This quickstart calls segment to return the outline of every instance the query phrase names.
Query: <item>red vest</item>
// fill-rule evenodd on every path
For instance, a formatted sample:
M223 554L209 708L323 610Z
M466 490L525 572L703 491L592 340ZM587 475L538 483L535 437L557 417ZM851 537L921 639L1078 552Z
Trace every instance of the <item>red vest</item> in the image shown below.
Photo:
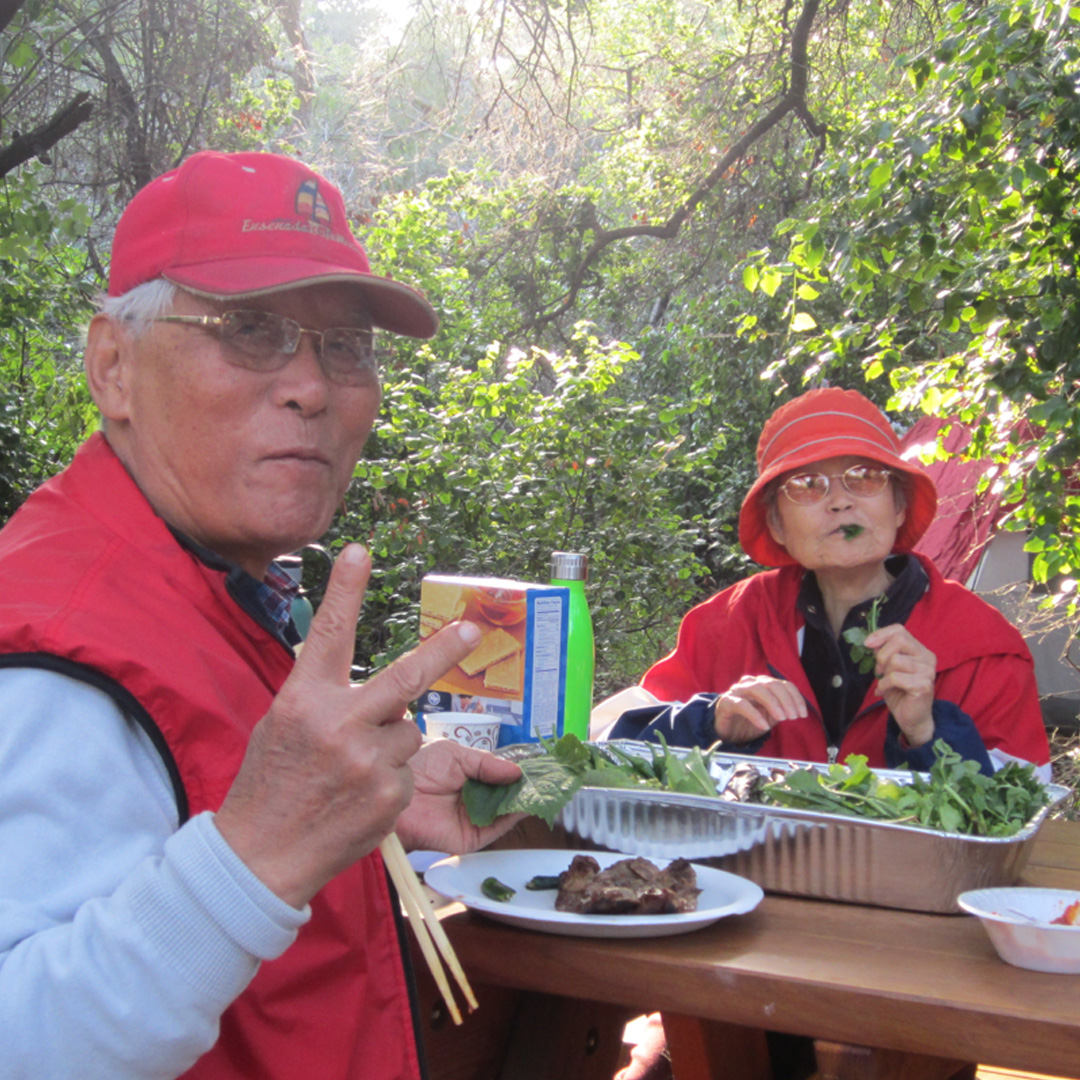
M0 651L5 665L47 667L103 687L152 735L174 779L181 818L219 807L240 765L248 738L293 666L292 652L245 613L227 592L224 572L207 567L181 546L146 501L101 434L83 445L69 468L37 490L0 533ZM276 960L264 963L247 990L222 1015L220 1040L185 1076L194 1080L409 1080L421 1074L408 985L393 906L380 856L376 851L333 880L312 900L312 917L292 947Z

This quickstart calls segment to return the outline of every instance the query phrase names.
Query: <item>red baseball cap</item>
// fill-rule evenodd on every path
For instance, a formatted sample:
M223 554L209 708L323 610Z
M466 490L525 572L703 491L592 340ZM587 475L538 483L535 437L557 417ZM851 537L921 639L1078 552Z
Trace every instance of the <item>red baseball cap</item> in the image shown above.
M116 297L145 282L161 277L195 294L217 299L264 295L299 286L332 282L355 283L364 295L375 327L417 338L432 338L438 329L438 316L423 295L409 286L372 273L365 252L350 231L343 198L337 188L296 159L268 153L222 153L207 151L193 154L177 168L152 181L135 195L120 218L113 241L108 294Z
M826 388L809 391L778 408L765 423L757 447L758 477L742 503L738 533L742 547L757 563L768 566L794 565L797 561L769 534L766 503L761 494L771 481L782 475L835 457L856 455L883 465L902 476L907 500L905 519L897 533L894 549L899 552L910 552L932 522L937 508L937 489L931 477L916 464L900 458L900 441L882 411L858 391Z

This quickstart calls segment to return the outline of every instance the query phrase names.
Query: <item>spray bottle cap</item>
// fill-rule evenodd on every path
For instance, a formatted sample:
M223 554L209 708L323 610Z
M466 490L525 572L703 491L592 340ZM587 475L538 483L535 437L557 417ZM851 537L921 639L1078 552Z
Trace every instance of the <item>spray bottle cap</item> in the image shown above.
M588 558L587 554L564 552L553 552L551 559L551 577L558 580L585 581L588 575Z

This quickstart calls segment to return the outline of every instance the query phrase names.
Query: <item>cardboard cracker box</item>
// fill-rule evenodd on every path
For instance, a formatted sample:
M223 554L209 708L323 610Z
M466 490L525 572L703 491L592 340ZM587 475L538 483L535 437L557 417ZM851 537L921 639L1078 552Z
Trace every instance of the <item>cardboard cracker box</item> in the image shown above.
M500 747L562 734L565 686L569 596L568 588L494 578L428 574L421 581L420 638L425 638L456 619L466 619L480 626L484 634L475 649L421 697L419 722L423 730L423 712L480 712L500 717Z

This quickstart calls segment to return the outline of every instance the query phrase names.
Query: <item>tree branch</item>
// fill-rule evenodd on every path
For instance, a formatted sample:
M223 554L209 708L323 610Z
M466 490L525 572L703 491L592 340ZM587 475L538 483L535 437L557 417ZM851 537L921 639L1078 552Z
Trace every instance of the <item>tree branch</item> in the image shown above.
M133 181L134 190L139 190L153 179L155 172L147 147L146 134L140 122L140 110L138 98L112 48L112 33L94 32L87 35L87 41L95 50L104 66L103 77L107 91L107 101L115 102L124 119L125 143L127 154L127 170Z
M292 49L294 60L291 76L296 90L301 102L300 111L301 120L305 125L310 119L311 108L315 93L315 79L310 48L302 26L301 15L301 0L273 0L273 6L277 13L283 30Z
M814 121L806 101L809 68L808 53L809 35L820 6L820 0L805 0L792 34L790 56L788 89L766 114L753 123L732 145L692 193L661 226L637 225L608 230L601 228L592 204L586 204L577 225L582 233L593 232L594 239L575 270L567 292L558 307L535 317L529 326L534 329L556 320L573 307L595 264L608 246L621 240L642 236L673 240L696 209L754 144L789 114L796 114L814 136L823 136L827 127Z
M75 130L91 116L94 105L88 92L80 92L67 104L59 109L50 119L24 134L16 136L9 145L0 150L0 178L32 158L37 157L47 162L49 150L64 137Z

